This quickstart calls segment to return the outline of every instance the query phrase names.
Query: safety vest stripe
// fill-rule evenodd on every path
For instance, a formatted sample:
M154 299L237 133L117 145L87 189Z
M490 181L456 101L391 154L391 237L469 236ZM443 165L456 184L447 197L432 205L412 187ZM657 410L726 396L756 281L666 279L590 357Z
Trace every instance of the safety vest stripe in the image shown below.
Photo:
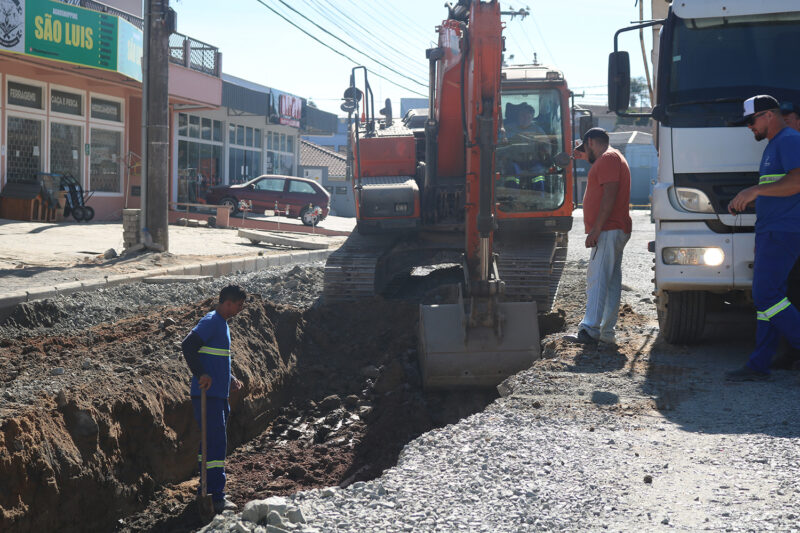
M780 301L768 309L757 313L757 318L760 320L765 320L769 321L773 317L790 306L791 303L786 296L785 298Z
M772 183L778 181L785 176L785 172L784 174L762 175L759 179L759 184L763 184Z
M214 348L206 346L202 346L198 352L202 354L221 356L230 356L230 350L226 349L222 349Z
M538 176L532 179L534 183L543 182L545 178L543 177L545 176Z

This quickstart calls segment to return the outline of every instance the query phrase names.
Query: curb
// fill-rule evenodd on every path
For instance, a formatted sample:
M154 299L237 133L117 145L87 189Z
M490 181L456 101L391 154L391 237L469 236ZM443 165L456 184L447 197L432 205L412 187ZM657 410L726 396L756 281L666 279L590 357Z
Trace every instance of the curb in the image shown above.
M249 273L272 267L325 260L334 250L297 251L270 255L239 257L227 260L192 264L103 277L73 282L63 282L53 286L44 286L6 294L0 294L0 320L4 319L21 303L50 298L60 295L64 296L78 292L85 292L139 282L146 278L165 275L209 275L215 277L237 273Z

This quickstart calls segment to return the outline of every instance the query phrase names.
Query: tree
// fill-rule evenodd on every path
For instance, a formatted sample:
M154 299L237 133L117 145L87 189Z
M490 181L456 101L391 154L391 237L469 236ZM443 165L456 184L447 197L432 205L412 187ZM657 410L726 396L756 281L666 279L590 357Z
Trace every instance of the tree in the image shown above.
M637 78L631 78L630 83L630 107L636 107L639 103L639 107L643 107L644 100L649 100L649 91L645 77L639 77Z

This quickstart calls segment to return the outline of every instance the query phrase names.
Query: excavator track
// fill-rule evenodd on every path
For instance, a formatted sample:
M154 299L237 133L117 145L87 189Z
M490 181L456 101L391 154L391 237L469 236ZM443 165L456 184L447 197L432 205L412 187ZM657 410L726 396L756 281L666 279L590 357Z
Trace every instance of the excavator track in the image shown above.
M500 277L505 283L505 300L520 302L536 301L539 313L550 312L555 299L563 270L567 251L567 234L550 234L548 235L538 235L522 242L504 243L496 243L495 250L499 255L498 266Z
M324 284L323 297L327 303L348 302L370 298L375 295L375 280L378 260L389 246L386 239L379 236L362 235L357 231L353 231L343 245L329 256L324 269Z

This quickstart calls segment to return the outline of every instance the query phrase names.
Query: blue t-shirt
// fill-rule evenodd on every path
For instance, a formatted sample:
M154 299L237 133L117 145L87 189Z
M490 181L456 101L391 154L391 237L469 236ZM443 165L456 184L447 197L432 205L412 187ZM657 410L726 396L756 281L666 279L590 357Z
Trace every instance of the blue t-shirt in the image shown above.
M763 153L760 168L760 184L778 181L784 175L796 168L800 167L800 133L786 126L774 137L770 140ZM800 232L800 193L786 197L759 196L756 200L756 232L778 231L783 232Z
M199 349L200 362L204 370L213 380L206 396L220 398L228 398L231 378L230 335L228 324L216 311L212 311L202 318L192 331L198 334L203 341L203 346ZM193 376L191 382L191 396L200 396L201 392L198 386L197 378Z

